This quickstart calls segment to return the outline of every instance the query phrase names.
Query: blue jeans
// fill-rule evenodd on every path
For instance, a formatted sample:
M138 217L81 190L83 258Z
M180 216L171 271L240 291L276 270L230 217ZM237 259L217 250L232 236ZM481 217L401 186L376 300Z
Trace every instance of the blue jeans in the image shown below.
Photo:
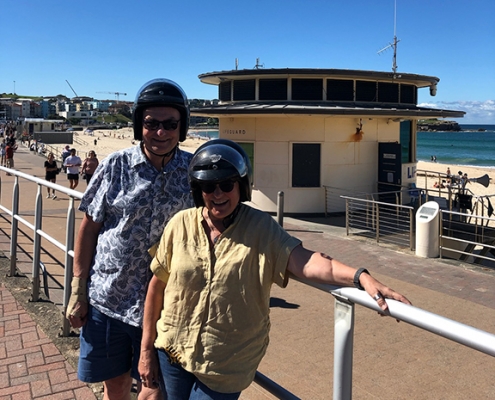
M241 394L240 392L232 393L222 393L212 390L197 379L195 375L186 371L178 364L171 364L167 354L163 349L158 349L158 357L166 394L168 399L173 400L237 400Z

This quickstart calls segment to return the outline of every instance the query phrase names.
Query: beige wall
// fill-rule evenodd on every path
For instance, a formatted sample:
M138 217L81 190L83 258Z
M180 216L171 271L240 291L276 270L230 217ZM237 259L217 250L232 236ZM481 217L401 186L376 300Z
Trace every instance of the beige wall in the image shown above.
M378 161L378 142L399 141L399 124L387 118L361 119L354 117L300 116L272 116L228 117L220 118L219 137L241 142L255 143L254 148L255 166L253 200L252 205L263 210L273 212L277 211L277 192L284 191L284 212L289 213L325 213L325 191L323 186L330 186L348 194L352 192L374 192L376 188ZM292 143L320 143L322 151L321 160L321 188L290 188ZM356 136L356 129L361 121L364 134Z

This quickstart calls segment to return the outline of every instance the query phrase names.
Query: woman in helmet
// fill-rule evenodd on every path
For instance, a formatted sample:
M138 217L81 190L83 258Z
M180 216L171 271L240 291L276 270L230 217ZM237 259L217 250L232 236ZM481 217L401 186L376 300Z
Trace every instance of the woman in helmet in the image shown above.
M178 149L178 143L185 140L189 122L189 110L186 96L178 84L166 79L155 79L145 84L138 92L133 110L134 138L140 142L136 146L113 153L100 163L89 182L79 208L85 214L81 223L75 246L72 292L66 314L73 327L82 328L78 374L78 378L85 382L103 382L107 398L128 398L132 385L132 378L139 379L137 364L139 357L141 330L146 289L152 275L149 266L151 258L147 250L158 241L168 220L178 211L193 206L186 171L193 155ZM153 399L160 395L157 389L145 388L140 395Z
M284 288L288 281L288 272L320 282L345 286L355 285L372 296L384 311L387 307L384 297L391 298L410 304L407 299L376 280L364 269L356 270L320 253L315 253L304 248L299 240L291 236L269 215L242 203L251 199L252 171L248 157L238 145L226 140L212 140L197 150L189 167L189 179L196 208L179 212L167 225L151 265L154 274L149 287L145 307L141 356L139 370L145 385L159 378L160 368L168 397L175 400L189 399L193 390L197 399L237 399L241 391L250 385L268 344L270 287L274 283ZM158 350L158 362L153 349L154 344Z

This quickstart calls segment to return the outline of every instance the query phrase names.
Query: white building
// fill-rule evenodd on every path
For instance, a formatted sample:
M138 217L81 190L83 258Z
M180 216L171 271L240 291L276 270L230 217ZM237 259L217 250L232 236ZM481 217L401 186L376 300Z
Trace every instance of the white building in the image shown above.
M435 95L439 78L412 74L369 71L326 69L255 69L251 70L236 70L206 73L198 76L202 82L219 86L219 104L191 108L192 115L219 118L219 137L234 140L243 146L253 162L254 171L253 206L273 213L277 208L277 195L280 190L285 194L284 209L287 214L318 214L344 211L340 209L330 209L325 196L325 186L333 188L334 193L367 192L394 190L415 181L416 161L416 127L418 118L462 118L465 112L417 107L417 90L426 87Z

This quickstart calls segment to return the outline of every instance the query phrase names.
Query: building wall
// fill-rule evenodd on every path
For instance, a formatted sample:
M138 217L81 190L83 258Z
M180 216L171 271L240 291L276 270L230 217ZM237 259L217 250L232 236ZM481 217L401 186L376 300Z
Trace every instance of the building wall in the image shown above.
M399 124L387 118L360 119L355 117L297 116L280 115L265 117L225 117L219 119L219 137L239 142L254 143L254 185L252 206L274 213L277 209L277 199L279 190L284 192L284 212L289 213L325 213L325 186L330 186L347 194L351 192L375 192L378 173L378 142L400 141ZM292 147L293 143L321 143L321 188L291 188L292 176ZM361 122L363 134L356 134L356 129Z

